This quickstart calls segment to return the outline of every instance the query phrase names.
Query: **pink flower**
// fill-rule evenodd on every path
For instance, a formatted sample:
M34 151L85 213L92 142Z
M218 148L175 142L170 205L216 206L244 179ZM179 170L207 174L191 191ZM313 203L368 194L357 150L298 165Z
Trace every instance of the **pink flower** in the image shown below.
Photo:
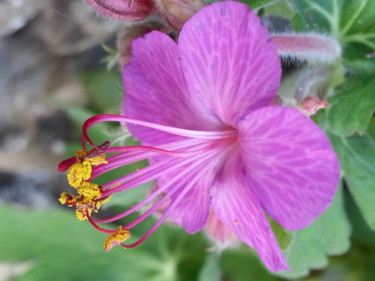
M153 10L153 4L152 0L85 0L89 5L99 13L112 18L119 20L128 21L138 21L146 19L150 15Z
M80 151L77 156L60 163L59 170L70 168L68 176L71 185L77 189L78 197L66 194L60 200L69 205L77 205L77 213L80 219L88 219L98 230L111 234L106 242L106 250L117 244L128 247L139 245L167 219L182 225L187 232L192 234L199 231L206 225L209 215L213 215L224 224L242 241L256 250L267 267L273 271L287 270L288 266L268 222L265 212L288 230L296 230L306 227L327 208L336 193L339 177L339 163L327 137L310 119L294 109L270 105L275 96L280 83L281 69L277 53L267 31L261 24L259 18L248 9L246 5L236 2L225 1L213 4L199 11L184 25L177 44L165 34L155 31L133 42L133 56L124 68L123 77L126 93L122 115L101 115L90 118L83 126L83 146L87 140L94 148L89 151ZM152 180L157 180L157 188L141 202L122 213L110 218L98 220L90 217L109 197L119 192L134 188ZM87 131L92 125L108 121L126 122L131 133L141 141L142 145L133 147L108 147L108 143L96 147L88 136ZM150 165L140 170L101 186L91 186L93 179L118 167L148 158ZM161 208L163 213L154 226L137 241L131 244L123 244L130 236L130 230ZM155 203L136 219L117 230L108 230L97 225L124 218L151 202ZM106 160L104 154L111 154Z

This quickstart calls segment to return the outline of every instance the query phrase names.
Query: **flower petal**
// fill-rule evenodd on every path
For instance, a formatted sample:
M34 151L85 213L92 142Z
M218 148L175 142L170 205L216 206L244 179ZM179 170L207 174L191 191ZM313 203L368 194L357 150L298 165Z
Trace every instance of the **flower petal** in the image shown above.
M99 13L118 20L131 21L145 20L151 12L153 8L152 2L149 0L85 0L89 5Z
M189 83L188 86L195 99L200 101L225 123L232 126L236 126L238 121L251 111L263 106L270 104L279 86L281 74L281 68L276 49L267 31L262 25L259 19L245 4L229 1L214 3L198 12L184 25L179 38L179 45L185 77Z
M247 173L247 181L261 202L263 209L282 226L289 230L296 230L306 227L327 208L332 200L337 189L340 174L340 170L337 158L326 135L314 122L294 109L278 107L265 107L249 114L239 125L239 139L242 149L242 155Z
M181 224L184 228L189 234L193 234L201 230L205 225L207 221L209 215L210 201L210 197L209 190L212 185L213 177L211 173L206 173L191 189L174 209L169 218L176 223ZM193 177L193 175L185 175L187 180ZM177 197L172 195L172 202L174 197Z
M217 217L222 221L244 242L256 250L267 267L271 270L275 272L282 270L289 270L288 266L278 245L268 221L261 207L259 200L249 187L245 179L242 161L239 150L230 156L218 177L212 192L212 208Z
M127 116L159 124L188 129L205 130L210 130L211 127L215 128L217 120L212 121L198 101L192 99L189 94L186 81L182 71L179 52L176 43L168 36L160 32L154 31L137 40L133 41L133 55L129 64L124 67L123 76L124 86L126 90L126 94L123 107L123 112ZM140 126L128 126L133 135L144 143L153 144L166 143L171 135ZM174 140L179 138L172 135Z

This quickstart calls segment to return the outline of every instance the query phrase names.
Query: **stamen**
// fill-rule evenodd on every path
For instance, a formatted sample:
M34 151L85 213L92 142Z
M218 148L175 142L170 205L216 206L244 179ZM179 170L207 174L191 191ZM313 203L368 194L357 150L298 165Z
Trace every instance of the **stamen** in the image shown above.
M171 186L193 170L199 167L203 169L202 164L207 163L208 160L219 152L219 150L216 150L206 154L207 155L201 155L194 158L192 157L184 161L184 163L180 166L188 165L185 170L181 173L177 174L169 180L167 184L159 188L145 199L124 212L111 218L99 220L94 220L95 222L100 223L106 223L115 221L127 216L139 209L167 190ZM173 193L179 189L184 183L180 183L179 185L175 185L172 190L155 204L158 207L167 200L169 196L173 195ZM127 228L131 228L135 225L127 225ZM171 166L176 167L174 162ZM179 160L178 163L182 163ZM166 174L169 171L165 171ZM150 210L148 211L151 214ZM170 161L169 159L166 160Z
M106 190L103 192L103 196L107 196L115 193L133 188L157 178L167 173L183 166L191 162L204 159L202 153L197 152L210 152L214 151L214 147L218 145L217 143L210 145L208 149L196 151L195 153L187 153L185 154L191 156L184 159L170 159L168 158L155 164L140 170L139 172L130 174L121 178L121 181L115 181L115 185L119 182L128 180L127 182L110 190Z
M106 251L108 251L114 247L115 245L119 245L126 240L130 238L130 233L128 229L125 229L120 226L119 226L118 230L109 235L106 240L104 244L104 247Z
M198 172L194 178L190 180L190 181L172 202L167 208L166 210L159 220L135 243L128 245L122 243L121 246L125 247L126 248L131 248L137 246L147 239L165 220L169 215L173 209L184 197L206 172L209 168L207 166L207 169L203 169L199 172Z
M200 131L190 130L172 127L157 124L130 118L124 116L105 114L97 115L90 118L85 122L82 128L82 145L85 149L85 140L91 145L95 147L95 145L88 136L87 132L89 128L93 126L98 123L111 121L118 122L122 122L129 123L135 125L140 125L157 130L168 133L185 137L203 139L219 139L231 137L235 137L238 133L234 130L222 131Z
M60 198L60 202L69 206L75 205L78 220L88 220L99 231L110 234L105 243L105 249L108 250L119 244L125 247L133 247L143 242L166 218L172 210L207 171L217 164L217 154L223 153L237 137L237 132L233 130L214 132L216 131L196 131L171 127L134 119L123 116L109 115L98 115L87 120L84 124L82 130L82 145L83 149L78 152L76 156L62 162L59 166L59 170L65 170L69 167L68 178L70 185L76 189L78 196L63 193ZM88 130L97 123L110 121L123 122L143 126L179 136L184 137L177 141L162 144L155 147L149 146L131 146L110 148L108 141L97 147L88 136ZM136 204L124 212L108 219L96 220L91 217L92 213L98 212L99 207L108 201L113 194L130 189L169 174L173 176L170 179L142 201ZM101 186L91 182L96 178L119 167L146 159L150 160L155 157L163 157L146 167L112 181ZM136 242L130 245L122 243L130 237L129 229L133 228L149 217L174 195L173 202L169 205L161 218ZM149 209L127 225L116 230L103 229L98 223L106 223L115 221L130 215L162 194L164 194ZM85 147L86 141L94 148L88 151ZM187 178L186 174L195 174L193 179ZM105 159L105 154L114 154ZM172 174L177 168L178 174Z

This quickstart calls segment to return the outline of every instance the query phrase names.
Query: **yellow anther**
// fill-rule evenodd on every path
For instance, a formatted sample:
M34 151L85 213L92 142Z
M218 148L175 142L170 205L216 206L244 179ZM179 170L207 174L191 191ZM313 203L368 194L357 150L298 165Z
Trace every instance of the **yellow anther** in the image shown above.
M119 229L108 236L104 244L104 247L107 252L115 246L120 244L126 240L130 238L130 231L126 229L123 229L120 225Z
M90 216L94 211L96 214L101 206L109 201L111 197L110 196L102 200L94 201L93 199L95 198L88 198L83 196L79 198L82 200L77 200L76 205L76 213L78 220L82 221L87 219L87 215Z
M79 187L82 182L82 181L87 180L91 177L92 169L90 162L86 161L85 161L81 163L76 163L71 166L67 175L68 181L68 182L72 187L77 188Z
M110 201L111 197L111 196L108 197L102 200L96 201L95 204L97 210L104 204Z
M90 158L89 157L85 158L85 161L89 161L91 164L92 165L94 166L102 164L108 164L108 163L105 158L105 154L94 157Z
M99 186L96 184L85 181L82 181L80 185L77 188L77 193L85 197L85 199L90 200L92 200L96 198L100 198L101 194L101 192Z
M69 184L77 190L78 196L75 197L66 193L62 194L59 200L62 204L73 203L76 207L76 215L79 220L84 220L94 212L98 212L100 206L109 201L111 197L107 197L102 200L97 200L102 196L101 189L98 185L87 181L90 179L92 172L92 166L95 166L108 163L105 158L104 152L109 145L109 142L105 142L100 146L90 151L84 150L79 150L76 155L76 163L70 166L67 176Z
M88 153L90 151L85 150L81 149L83 150L78 150L76 156L76 158L78 162L82 161L83 158L84 160L84 158Z
M78 220L81 221L86 220L87 218L87 212L90 216L91 214L91 210L83 208L78 209L77 207L76 211L76 215Z
M105 160L105 155L103 154L98 156L92 157L87 157L85 156L89 153L85 150L79 150L77 153L76 157L77 159L77 163L73 164L69 169L68 176L67 174L68 181L71 186L75 188L77 188L81 185L82 181L84 181L88 180L91 176L92 170L92 166L96 166L101 164L105 164L109 163Z
M74 200L74 196L65 192L63 192L58 200L59 200L61 204L65 204L70 202L73 198Z

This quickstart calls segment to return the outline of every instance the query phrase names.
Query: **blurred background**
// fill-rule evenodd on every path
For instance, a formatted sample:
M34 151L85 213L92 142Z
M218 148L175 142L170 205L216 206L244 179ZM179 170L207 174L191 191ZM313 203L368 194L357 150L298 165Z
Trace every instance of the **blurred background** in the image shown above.
M123 93L119 68L107 69L107 64L111 59L108 50L116 46L116 34L126 24L104 19L94 14L84 0L0 0L0 281L17 280L42 281L52 280L73 281L118 280L137 281L141 280L168 281L178 280L203 281L271 281L275 280L336 281L375 281L375 233L369 229L343 185L335 204L345 207L345 212L352 223L338 227L339 233L332 232L331 238L322 244L319 237L330 229L336 218L342 216L336 209L325 216L303 239L308 240L311 248L301 246L300 257L312 260L311 265L304 267L298 274L277 276L269 273L250 249L242 246L217 254L202 233L191 237L177 227L163 226L140 247L130 250L115 248L108 253L103 250L104 235L96 231L86 222L79 222L71 210L63 207L57 200L67 186L65 174L57 172L57 164L63 159L74 154L79 145L80 126L86 118L99 113L118 113ZM121 137L121 131L108 125L93 131L97 139L112 137ZM123 198L110 206L114 209L130 205L145 193L145 187L131 198ZM335 243L340 243L340 247L335 248Z

